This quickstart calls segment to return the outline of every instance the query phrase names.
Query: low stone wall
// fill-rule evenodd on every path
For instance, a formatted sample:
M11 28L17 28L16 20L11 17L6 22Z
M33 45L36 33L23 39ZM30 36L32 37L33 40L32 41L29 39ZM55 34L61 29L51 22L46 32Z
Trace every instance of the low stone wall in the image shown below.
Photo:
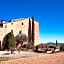
M59 49L55 49L55 52L59 52L60 50Z
M47 53L52 53L52 51L47 51Z

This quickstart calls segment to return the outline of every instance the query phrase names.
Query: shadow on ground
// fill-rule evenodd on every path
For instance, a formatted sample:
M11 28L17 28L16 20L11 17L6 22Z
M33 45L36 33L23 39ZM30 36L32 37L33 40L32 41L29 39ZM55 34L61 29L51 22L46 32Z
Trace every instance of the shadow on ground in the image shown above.
M10 55L12 53L4 53L1 55ZM15 54L14 52L13 54Z

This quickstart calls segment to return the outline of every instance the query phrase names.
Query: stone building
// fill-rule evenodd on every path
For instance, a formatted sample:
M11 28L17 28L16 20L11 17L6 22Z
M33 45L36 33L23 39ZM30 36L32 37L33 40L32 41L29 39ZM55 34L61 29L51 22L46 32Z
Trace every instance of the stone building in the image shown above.
M34 46L35 46L39 44L39 22L38 21L34 20L34 23L32 22L33 20L30 16L29 18L14 19L14 20L10 20L9 22L5 22L5 20L1 20L1 22L0 22L0 45L2 45L2 43L6 35L7 35L9 32L13 31L14 36L16 36L21 34L25 34L28 37L28 43L30 41L32 36L34 36ZM34 27L33 24L34 24ZM35 28L33 29L33 28ZM33 31L34 30L34 31ZM25 44L26 44L26 43Z

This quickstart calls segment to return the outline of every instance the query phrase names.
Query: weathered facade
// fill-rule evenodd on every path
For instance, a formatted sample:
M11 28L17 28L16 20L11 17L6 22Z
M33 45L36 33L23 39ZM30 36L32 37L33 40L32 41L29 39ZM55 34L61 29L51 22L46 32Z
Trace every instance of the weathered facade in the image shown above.
M34 46L35 46L39 44L39 22L35 20L34 19L34 23L31 21L33 21L31 17L29 18L24 18L12 20L9 20L11 21L6 23L3 19L0 23L0 41L2 46L2 43L5 37L9 32L13 31L14 36L16 36L21 34L25 34L28 38L28 42L31 41L32 35L34 38ZM34 25L33 26L33 24L34 24ZM34 29L33 30L33 28L34 28ZM33 32L33 33L32 34L32 32Z

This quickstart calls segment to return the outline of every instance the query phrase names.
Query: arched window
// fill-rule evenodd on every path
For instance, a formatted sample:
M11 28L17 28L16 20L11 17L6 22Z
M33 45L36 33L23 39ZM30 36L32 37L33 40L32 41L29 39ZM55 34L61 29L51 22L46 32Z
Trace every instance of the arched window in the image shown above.
M23 26L23 21L22 24Z
M11 23L12 25L14 24L12 23Z

